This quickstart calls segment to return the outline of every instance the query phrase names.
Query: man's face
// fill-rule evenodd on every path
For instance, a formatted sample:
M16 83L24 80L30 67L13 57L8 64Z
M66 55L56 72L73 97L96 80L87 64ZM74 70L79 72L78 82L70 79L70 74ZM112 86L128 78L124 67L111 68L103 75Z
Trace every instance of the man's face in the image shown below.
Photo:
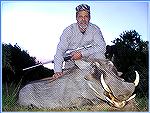
M79 27L81 31L85 31L88 26L90 20L90 16L88 12L86 11L79 11L76 17L77 22Z

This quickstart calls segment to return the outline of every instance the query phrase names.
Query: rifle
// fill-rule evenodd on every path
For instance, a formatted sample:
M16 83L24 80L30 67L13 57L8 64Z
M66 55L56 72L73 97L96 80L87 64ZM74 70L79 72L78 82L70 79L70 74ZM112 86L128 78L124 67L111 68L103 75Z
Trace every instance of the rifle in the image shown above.
M91 43L90 45L79 47L75 49L69 50L66 51L64 57L64 61L67 61L71 59L71 53L77 51L84 49L88 49L88 48L92 47ZM42 63L40 63L30 67L24 68L23 71L28 70L32 68L33 68L46 64L50 63L54 63L54 60L52 60Z

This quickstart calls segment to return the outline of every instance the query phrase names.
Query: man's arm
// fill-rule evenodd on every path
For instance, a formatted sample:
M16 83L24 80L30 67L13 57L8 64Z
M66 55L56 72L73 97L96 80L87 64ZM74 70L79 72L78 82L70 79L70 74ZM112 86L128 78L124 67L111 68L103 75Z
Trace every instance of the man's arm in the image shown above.
M68 48L68 39L66 39L70 36L71 32L70 28L68 26L63 32L60 38L60 42L58 43L56 53L54 57L54 70L55 74L57 72L62 72L62 68L64 59L63 56L65 52Z

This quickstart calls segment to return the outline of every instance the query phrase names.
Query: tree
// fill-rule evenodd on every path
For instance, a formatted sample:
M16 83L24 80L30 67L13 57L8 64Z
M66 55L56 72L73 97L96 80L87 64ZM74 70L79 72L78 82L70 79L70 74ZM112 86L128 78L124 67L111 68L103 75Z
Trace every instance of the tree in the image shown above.
M13 82L16 83L20 82L20 80L22 80L22 84L26 84L28 82L40 79L45 77L49 77L53 75L54 74L53 70L50 70L46 68L43 66L36 67L36 68L25 71L23 71L24 68L32 66L40 62L35 60L37 59L35 57L31 57L27 51L23 50L16 44L13 46L10 44L2 44L2 49L3 55L2 60L3 64L2 67L3 71L2 76L3 79L2 82L7 84L5 85L7 86Z
M36 58L32 57L30 57L30 55L26 52L28 51L21 50L21 49L16 43L13 47L11 44L2 44L2 65L3 63L2 67L3 71L2 77L3 79L3 83L5 82L10 83L14 81L15 82L19 82L23 75L22 69L29 66L37 64L36 63Z
M2 77L2 80L4 84L5 82L6 92L7 97L8 95L8 86L9 88L8 83L12 80L12 76L13 76L15 72L12 65L11 64L11 47L10 49L11 45L9 44L10 45L4 44L2 44L2 65L3 69L2 67L3 71L2 70L3 74L4 75L6 75Z
M9 71L13 73L15 73L12 65L11 64L11 45L10 44L8 45L6 44L2 44L2 67Z

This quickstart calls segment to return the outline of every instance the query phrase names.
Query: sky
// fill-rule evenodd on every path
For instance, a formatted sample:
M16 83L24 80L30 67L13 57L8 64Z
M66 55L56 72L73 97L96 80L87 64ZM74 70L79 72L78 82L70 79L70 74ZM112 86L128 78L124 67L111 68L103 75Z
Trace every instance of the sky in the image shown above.
M2 2L1 0L1 43L10 43L13 45L17 43L23 50L27 50L30 56L36 57L37 61L44 62L53 60L56 50L59 39L64 29L71 24L76 22L76 16L75 7L80 4L85 3L89 5L91 9L91 18L90 22L100 27L102 33L107 45L112 45L111 41L112 41L116 38L118 38L120 34L124 31L128 30L136 30L141 36L144 41L148 40L148 2L115 2L111 1L111 2L107 1L103 2L99 1L8 1ZM54 64L43 65L46 67L54 68L51 66Z

